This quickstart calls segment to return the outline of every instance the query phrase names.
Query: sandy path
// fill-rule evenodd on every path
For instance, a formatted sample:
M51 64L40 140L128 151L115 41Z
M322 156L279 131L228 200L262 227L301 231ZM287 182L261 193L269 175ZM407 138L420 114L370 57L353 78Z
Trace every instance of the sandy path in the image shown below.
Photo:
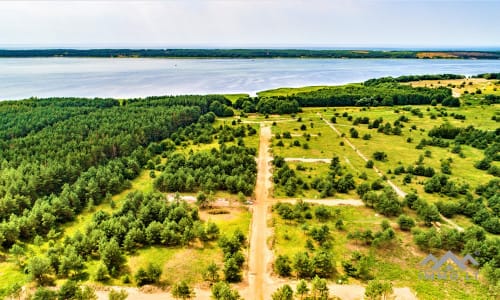
M298 162L315 163L315 162L330 163L331 161L331 159L325 158L299 158L289 157L284 159L287 162Z
M269 162L271 161L271 156L269 152L269 142L272 135L270 126L261 126L258 163L258 171L255 189L255 196L256 200L253 206L253 211L252 224L250 238L249 265L248 279L249 281L249 289L248 293L244 299L250 299L261 300L266 299L265 296L271 292L266 288L270 280L269 273L266 266L271 263L272 253L267 245L267 240L269 233L267 226L269 199L269 189L271 185L270 179L271 175Z
M127 300L176 300L169 292L160 292L146 293L137 288L125 287L111 287L117 291L124 289L128 294ZM211 294L210 290L203 290L198 288L194 288L195 295L194 299L211 299ZM109 291L98 290L96 293L98 300L109 300Z
M351 206L364 206L364 204L361 200L357 199L280 199L276 202L295 203L300 200L307 203L320 204L327 206L340 206L344 205Z

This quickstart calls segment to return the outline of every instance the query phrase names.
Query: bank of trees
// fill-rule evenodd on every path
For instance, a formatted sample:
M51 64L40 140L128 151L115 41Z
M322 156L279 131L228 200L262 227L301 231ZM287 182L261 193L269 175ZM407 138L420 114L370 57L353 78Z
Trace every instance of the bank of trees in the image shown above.
M195 240L203 243L216 240L219 236L219 230L215 224L201 222L196 208L179 199L168 202L162 194L144 194L140 191L128 194L121 208L112 214L101 211L94 213L91 223L85 228L84 232L78 232L74 235L56 243L51 242L47 251L44 255L31 258L25 262L25 267L31 278L41 285L51 284L55 279L63 278L78 279L86 272L84 262L93 259L101 260L95 274L91 274L94 280L106 282L110 277L117 277L128 272L123 268L125 261L125 254L134 252L138 249L151 245L158 245L171 247L192 244ZM155 265L151 265L144 269L139 269L136 274L132 274L137 285L152 284L158 283L162 269Z
M158 190L166 192L184 192L225 190L235 193L241 192L246 195L251 195L255 182L257 169L254 157L255 153L255 149L242 146L227 146L223 143L219 150L215 148L209 151L201 151L186 157L182 154L177 153L169 155L163 171L154 181L154 185Z
M495 59L500 58L500 52L496 51L446 51L443 57L443 51L427 51L423 53L419 51L399 50L395 51L369 50L322 50L300 49L28 49L24 50L2 49L0 52L0 57L103 57L107 58L112 57L131 57L135 58L140 57L207 58L278 58L282 57L291 58L398 58L428 58L424 54L431 53L434 58L447 58L451 55L456 58Z
M107 99L51 99L43 100L31 99L26 101L12 102L0 105L0 111L21 111L18 117L12 113L2 120L3 134L8 140L0 141L0 244L7 249L18 240L32 241L36 236L44 236L60 224L70 221L85 208L94 206L118 192L129 186L128 181L136 177L140 170L154 153L144 149L149 145L160 141L170 136L181 127L197 122L201 115L201 109L196 106L175 106L154 108L119 106L119 101ZM30 116L35 126L24 130L25 116ZM68 109L64 114L59 108Z
M124 100L123 104L132 107L148 107L146 108L161 107L186 106L195 106L200 108L202 114L212 112L216 115L222 117L233 116L234 114L231 108L231 103L228 99L221 95L208 95L204 96L198 95L183 95L179 96L153 96L144 98L128 99Z
M408 82L412 81L433 80L441 80L460 79L464 79L465 77L464 75L450 74L428 74L424 75L405 75L397 77L385 77L370 79L364 82L364 85L369 86L379 85L380 84L385 83Z
M290 101L294 100L302 107L342 106L379 106L410 105L429 104L434 100L438 103L445 105L452 102L451 90L447 88L438 88L434 89L428 88L413 88L413 87L396 83L382 83L371 85L364 85L354 84L335 87L328 87L314 91L299 93L285 97L283 98Z

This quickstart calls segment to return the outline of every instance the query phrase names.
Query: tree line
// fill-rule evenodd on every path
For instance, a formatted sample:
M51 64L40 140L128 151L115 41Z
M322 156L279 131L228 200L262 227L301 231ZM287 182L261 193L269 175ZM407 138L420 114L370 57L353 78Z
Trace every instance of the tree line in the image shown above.
M155 57L174 58L178 57L191 58L302 58L412 58L417 59L422 51L402 50L383 51L379 50L319 50L305 49L40 49L16 50L0 49L0 57L147 57ZM441 58L440 54L445 53L444 59L450 55L456 58L467 59L467 58L482 59L500 59L500 51L425 51L425 53L436 53L436 58Z
M321 107L344 106L383 106L406 105L421 105L435 103L440 103L445 106L460 106L459 100L452 97L451 89L444 87L433 88L419 87L412 87L408 85L403 85L396 82L384 82L370 85L362 84L352 84L341 86L326 87L315 91L301 92L286 96L278 96L243 99L236 103L236 107L244 110L262 112L258 110L263 109L262 113L283 113L287 110L294 111L301 107ZM283 107L277 106L276 100L284 102Z

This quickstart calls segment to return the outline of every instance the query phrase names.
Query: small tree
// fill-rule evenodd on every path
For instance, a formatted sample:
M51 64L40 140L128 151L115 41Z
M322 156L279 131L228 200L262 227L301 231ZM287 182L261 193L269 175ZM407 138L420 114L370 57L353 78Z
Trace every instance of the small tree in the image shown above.
M314 266L307 252L303 252L301 253L297 253L294 258L294 262L293 265L295 270L296 270L298 278L311 278L314 272Z
M196 199L196 203L200 208L204 208L209 206L209 203L207 195L202 191L201 191L197 194Z
M296 294L299 295L300 299L301 300L308 294L309 290L309 289L305 280L300 280L297 285L296 288Z
M386 299L386 296L392 293L393 291L392 284L389 282L383 282L376 280L371 280L366 288L365 292L365 296L369 299Z
M100 282L104 282L108 280L109 278L108 271L105 265L101 263L98 268L95 275L95 280Z
M240 267L238 265L236 261L232 256L231 258L227 259L224 265L224 270L225 280L229 282L239 282L241 279Z
M316 217L321 221L323 222L328 220L331 216L331 214L328 208L324 205L320 205L316 207L314 212Z
M103 262L112 275L114 276L120 269L125 260L117 241L113 237L110 242L105 244L100 247L99 251Z
M365 165L365 167L370 169L373 168L374 164L374 163L372 160L368 160Z
M155 284L159 283L162 272L162 270L160 266L152 263L149 263L147 269L147 274L149 278L150 282Z
M373 153L373 158L378 161L386 161L387 159L387 154L385 152L381 151L377 151Z
M233 290L226 282L217 282L217 283L213 285L211 290L212 292L212 297L216 300L237 300L241 299L241 297L238 292L237 290Z
M415 226L415 221L410 217L404 214L403 214L398 217L398 223L401 230L407 231L411 230L411 228Z
M36 281L40 285L51 284L52 280L51 276L54 272L53 268L52 268L48 259L39 257L34 257L28 262L27 269L31 279Z
M108 298L110 300L123 300L127 299L128 295L128 294L125 290L121 289L120 291L117 291L113 289L112 288L108 296Z
M290 276L292 270L289 257L286 255L278 255L274 265L276 273L280 276L285 277Z
M322 250L315 254L315 255L312 260L314 268L314 273L318 276L325 278L330 278L335 272L335 263L332 255L329 251L325 250Z
M77 299L77 297L80 291L80 289L76 282L71 280L67 280L61 287L58 293L58 298L62 300L63 299Z
M173 297L177 299L190 299L194 297L195 296L195 292L188 285L185 281L181 281L181 282L174 285L171 292Z
M211 262L208 266L204 274L204 279L210 282L211 285L219 281L219 269L220 269L215 262Z
M325 279L322 279L317 276L315 276L312 281L312 291L314 298L314 299L327 300L329 296L329 290Z
M276 290L272 295L272 300L293 300L293 291L291 287L287 284L284 285Z

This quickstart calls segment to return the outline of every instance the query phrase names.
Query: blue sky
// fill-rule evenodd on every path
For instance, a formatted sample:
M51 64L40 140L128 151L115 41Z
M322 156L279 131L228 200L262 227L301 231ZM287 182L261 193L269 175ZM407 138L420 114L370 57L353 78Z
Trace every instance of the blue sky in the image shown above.
M491 46L500 48L500 1L462 0L449 1L443 0L257 0L250 1L235 0L160 0L154 1L0 1L0 46L42 46L154 47L254 47L272 46L349 47L478 47Z

